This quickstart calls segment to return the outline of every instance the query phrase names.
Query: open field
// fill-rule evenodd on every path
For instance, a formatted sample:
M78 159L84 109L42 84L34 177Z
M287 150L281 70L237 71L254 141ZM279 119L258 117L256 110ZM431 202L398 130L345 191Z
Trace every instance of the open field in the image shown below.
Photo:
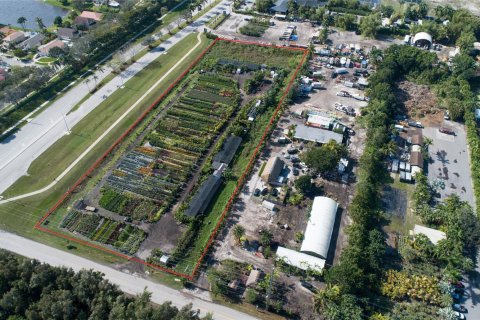
M154 126L155 130L151 134L138 132L134 136L144 136L149 145L141 144L144 152L149 148L155 148L156 157L161 156L152 163L164 165L168 167L181 165L178 161L186 161L186 157L176 159L171 152L177 152L182 143L182 139L190 142L190 151L194 149L196 140L207 146L211 143L213 136L209 136L209 130L202 133L202 121L207 129L210 124L217 130L221 129L228 114L234 112L227 107L235 100L227 80L223 81L221 76L201 76L193 86L186 80L176 89L176 93L182 92L182 98L175 102L173 107L165 112L168 121L159 120ZM242 183L244 177L263 140L276 113L279 109L286 94L285 85L290 87L294 70L298 70L300 61L305 55L302 50L278 49L220 41L200 62L196 69L221 74L229 74L232 68L242 67L257 70L264 64L280 73L279 80L275 79L270 95L274 94L274 99L265 107L257 111L257 118L246 137L241 148L241 154L234 162L231 169L232 173L241 177L239 183ZM210 243L227 211L232 200L238 191L237 180L228 180L206 214L206 218L196 218L201 224L193 238L194 243L189 243L191 248L177 256L177 260L183 262L178 265L183 269L183 263L189 263L185 268L190 273L199 258L204 256L206 246ZM109 250L123 246L108 238L120 224L116 218L111 221L111 217L79 217L69 209L64 207L44 221L51 233L58 232L65 234L59 227L81 234L85 238L101 243L110 242ZM118 203L112 204L116 194L109 191L108 200L103 201L103 205L115 211ZM84 190L93 187L105 173L100 172L90 181L86 182ZM246 110L235 117L235 121L242 123L247 115ZM129 246L120 250L130 255L136 249ZM175 150L165 153L166 149L174 140ZM207 103L213 104L214 109L208 112ZM161 166L153 165L152 170L165 169ZM87 227L81 221L86 220L93 222ZM253 108L254 102L250 98L247 105ZM148 166L143 166L142 172L147 173ZM80 191L79 196L84 194L81 189L75 189L75 193ZM71 212L66 219L62 218L67 211ZM172 126L164 127L167 123L176 123ZM154 198L154 194L142 195ZM200 149L196 152L203 153L205 149ZM163 161L161 157L167 157L168 161ZM175 134L177 127L182 129ZM117 190L119 186L110 186ZM216 148L220 147L218 139ZM132 192L140 192L141 188ZM49 231L41 226L41 230ZM70 241L78 241L70 237ZM267 81L273 82L273 77ZM187 91L181 91L187 86ZM128 238L122 240L128 243ZM69 220L76 220L72 224ZM178 177L178 173L172 176Z

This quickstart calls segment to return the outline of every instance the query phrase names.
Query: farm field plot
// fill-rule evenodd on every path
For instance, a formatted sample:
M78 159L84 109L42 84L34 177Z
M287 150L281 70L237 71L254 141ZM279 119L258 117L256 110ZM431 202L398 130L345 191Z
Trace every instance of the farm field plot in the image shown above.
M170 207L186 181L197 168L197 163L210 146L214 138L223 127L235 110L238 103L238 89L235 81L227 78L210 75L191 76L195 85L186 90L178 100L169 108L164 117L160 119L139 146L125 155L117 167L107 178L99 204L107 210L141 220L155 221L159 219L162 213Z
M136 123L138 127L127 144L115 155L109 157L108 161L98 162L88 174L82 177L68 193L47 214L37 226L41 231L54 230L57 236L85 244L85 240L97 249L122 253L145 265L145 260L156 263L153 267L190 279L194 276L247 174L282 106L297 74L306 57L306 50L295 49L229 41L219 39L174 83L169 96L162 95L166 101L157 100L163 107L154 109L144 121L143 116ZM220 172L221 185L208 206L196 216L185 216L184 212L203 183L214 173L213 156L220 151L224 142L229 136L241 136L241 141L228 168ZM263 90L253 90L251 94L240 93L244 83L260 73L263 77L258 86ZM176 241L165 250L160 241L175 233ZM171 256L168 264L157 265L162 255ZM96 206L97 213L86 212L84 205ZM255 120L250 120L253 109Z

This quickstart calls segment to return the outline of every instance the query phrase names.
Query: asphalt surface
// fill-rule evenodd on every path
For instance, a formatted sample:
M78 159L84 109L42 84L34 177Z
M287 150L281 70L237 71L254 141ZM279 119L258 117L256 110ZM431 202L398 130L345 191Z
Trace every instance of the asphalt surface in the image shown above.
M51 105L12 136L0 144L0 194L3 192L22 176L27 174L28 168L35 159L63 136L68 134L68 130L80 121L106 98L121 88L123 84L162 54L168 54L168 50L191 33L198 30L203 31L203 26L219 11L226 10L230 1L224 0L194 22L160 45L166 51L152 50L145 55L123 72L109 82L89 98L76 110L66 115L70 110L86 96L94 84L93 74L89 83L83 82L73 87ZM107 67L95 72L98 82L109 74L112 70ZM166 28L161 33L167 34Z
M77 272L83 269L91 269L102 272L109 281L119 286L120 289L126 293L135 295L143 292L145 288L152 293L151 301L160 304L167 301L171 301L176 307L180 308L189 303L193 303L193 310L199 309L203 316L209 312L214 313L214 319L221 320L252 320L256 318L240 312L178 291L164 285L153 282L134 274L128 274L60 250L36 242L4 231L0 231L0 248L5 249L26 257L39 260L40 261L54 266L71 268Z
M463 125L446 120L445 126L455 130L456 136L440 133L436 127L430 127L423 129L424 136L431 138L434 142L429 148L430 159L432 159L428 166L428 177L430 182L443 181L445 189L437 188L443 200L447 195L456 194L464 201L466 201L475 207L475 201L471 176L469 151L467 145L466 134Z

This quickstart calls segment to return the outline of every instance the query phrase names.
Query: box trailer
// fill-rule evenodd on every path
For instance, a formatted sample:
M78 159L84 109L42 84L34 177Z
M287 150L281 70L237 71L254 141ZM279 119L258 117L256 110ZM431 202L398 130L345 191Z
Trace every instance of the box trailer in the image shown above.
M91 206L86 206L85 209L86 211L95 212L96 212L97 209L95 207Z

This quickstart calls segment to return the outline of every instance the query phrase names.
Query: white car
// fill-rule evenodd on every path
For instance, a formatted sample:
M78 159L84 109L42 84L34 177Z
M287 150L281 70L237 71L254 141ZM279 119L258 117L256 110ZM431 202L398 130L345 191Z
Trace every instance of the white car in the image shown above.
M466 316L463 314L459 312L455 311L454 312L455 314L459 320L466 320Z

